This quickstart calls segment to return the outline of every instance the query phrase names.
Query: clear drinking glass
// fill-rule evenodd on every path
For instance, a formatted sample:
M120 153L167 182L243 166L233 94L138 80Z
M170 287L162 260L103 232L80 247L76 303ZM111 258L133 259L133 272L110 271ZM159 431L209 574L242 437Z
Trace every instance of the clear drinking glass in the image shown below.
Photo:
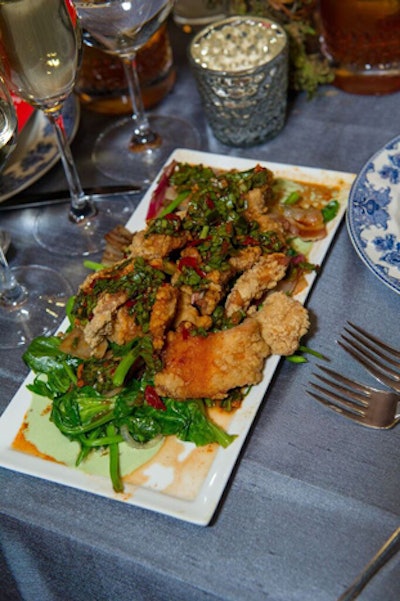
M174 116L146 115L141 96L138 76L135 66L135 57L138 49L141 48L167 18L173 6L173 0L74 0L83 29L89 34L85 41L106 50L109 54L118 56L123 62L133 108L133 115L115 122L99 135L93 154L93 161L101 172L114 179L138 185L150 183L173 150L178 147L198 148L199 142L198 134L190 124L183 120Z
M22 266L11 269L5 257L6 248L2 247L1 241L7 238L1 235L0 240L0 349L9 349L23 345L36 336L52 333L60 322L62 317L65 313L65 305L72 291L69 285L63 277L53 269L37 265ZM15 146L17 133L17 119L13 103L3 80L0 77L0 171L3 167Z
M104 246L103 236L118 223L125 223L132 211L132 206L127 202L103 199L97 206L83 191L63 125L62 111L63 103L73 90L82 48L82 36L74 8L70 0L1 0L0 5L0 32L1 36L0 53L1 66L5 80L10 90L34 107L43 111L54 128L70 192L71 201L68 217L58 218L53 208L41 210L35 224L35 237L40 244L55 253L69 255L85 255L99 251Z

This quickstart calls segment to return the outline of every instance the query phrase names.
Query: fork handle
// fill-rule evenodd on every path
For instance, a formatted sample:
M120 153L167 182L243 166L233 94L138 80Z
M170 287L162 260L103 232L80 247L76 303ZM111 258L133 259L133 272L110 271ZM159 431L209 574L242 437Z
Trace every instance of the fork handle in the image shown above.
M357 598L366 585L379 570L382 567L394 556L396 552L400 550L400 527L398 527L365 567L350 586L336 601L352 601Z

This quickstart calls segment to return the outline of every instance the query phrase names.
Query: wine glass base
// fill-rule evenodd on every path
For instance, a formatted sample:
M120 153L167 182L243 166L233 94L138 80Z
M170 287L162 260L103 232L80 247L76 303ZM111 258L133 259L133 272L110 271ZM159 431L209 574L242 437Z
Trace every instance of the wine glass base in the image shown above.
M200 147L200 137L198 133L190 124L183 120L168 116L150 115L148 118L150 127L161 139L161 144L152 148L147 146L143 151L130 150L133 133L133 122L131 117L121 119L104 130L97 139L93 150L92 159L97 168L108 177L118 181L140 186L149 184L153 181L168 158L176 148L185 148L196 149Z
M72 289L66 279L53 269L38 265L12 268L12 271L18 281L27 291L25 299L18 305L11 307L6 307L0 302L0 349L10 349L26 345L37 336L53 334L65 316L65 306L72 293Z
M33 233L36 240L40 245L54 254L72 257L77 256L85 256L103 251L105 244L104 236L118 225L124 225L131 216L134 210L134 204L124 196L116 198L106 197L95 201L97 213L79 223L74 222L69 219L69 207L67 203L41 209L35 221Z

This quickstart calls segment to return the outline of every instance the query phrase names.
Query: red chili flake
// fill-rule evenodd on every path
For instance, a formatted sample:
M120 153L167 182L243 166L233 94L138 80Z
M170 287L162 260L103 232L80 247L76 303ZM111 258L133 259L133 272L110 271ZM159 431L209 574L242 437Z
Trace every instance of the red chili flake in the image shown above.
M198 262L196 258L194 257L189 256L185 257L182 257L178 262L177 266L180 272L181 270L182 272L183 267L189 267L193 269L200 277L205 278L206 278L206 273L198 266Z
M207 197L206 200L206 204L209 209L214 209L215 205L214 201L209 197Z
M147 403L151 406L156 409L165 411L167 409L165 405L152 385L147 385L144 392L145 399Z
M189 247L195 247L200 245L211 240L213 238L210 236L206 236L208 237L194 239L188 242L186 246Z
M181 221L180 216L175 213L169 213L165 215L164 218L171 221Z
M183 267L193 267L191 268L197 267L197 259L193 257L189 256L185 257L183 257L179 259L177 266L178 266L179 271L182 271Z
M136 300L132 299L128 299L125 304L125 306L129 308L135 306L136 302Z
M259 243L256 239L251 236L246 236L242 242L243 245L254 245L258 246L259 244Z

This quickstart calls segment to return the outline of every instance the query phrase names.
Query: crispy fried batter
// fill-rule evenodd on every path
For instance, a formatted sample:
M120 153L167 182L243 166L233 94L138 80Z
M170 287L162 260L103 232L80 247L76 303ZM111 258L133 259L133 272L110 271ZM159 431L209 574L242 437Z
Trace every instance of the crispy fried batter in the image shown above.
M180 288L176 314L174 319L173 326L176 330L180 324L190 324L198 328L208 330L211 324L211 318L205 314L203 317L192 303L192 296L193 292L189 286L183 286Z
M229 263L236 272L243 272L251 268L261 256L262 252L261 248L258 246L249 246L249 247L241 249L237 254L229 259Z
M145 229L136 233L133 237L132 242L128 249L130 254L135 257L142 257L147 260L168 256L172 252L185 246L187 239L187 234L181 234L178 236L172 236L161 234L152 234L148 236L145 235Z
M254 221L258 223L261 231L265 232L270 231L276 232L281 238L283 242L284 236L285 230L282 222L277 220L276 216L269 215L269 209L265 200L270 197L270 193L264 191L259 188L254 188L247 193L247 208L245 212L245 216L248 221Z
M309 326L308 312L299 302L280 292L275 292L268 297L262 309L236 327L204 336L191 336L182 329L168 334L163 360L163 370L155 376L156 391L162 396L170 396L181 400L200 397L219 399L224 397L230 389L247 385L258 384L261 380L265 359L271 354L291 355L298 346L300 338L306 333Z
M262 336L271 349L271 353L286 356L293 354L298 347L300 338L307 332L310 324L307 310L302 306L300 302L288 296L283 292L274 292L266 298L261 309L254 314L254 319L259 322L262 332Z
M117 310L115 315L113 318L112 330L110 335L108 336L109 340L119 345L124 345L136 337L143 336L143 331L140 325L137 324L134 316L127 306L124 305Z
M115 317L118 308L125 303L128 298L126 292L119 292L115 294L104 293L99 299L93 311L93 318L88 322L83 331L86 342L94 349L100 345L104 339L106 337L111 335L113 331L113 324Z
M163 347L165 334L171 323L174 317L176 310L179 293L178 290L169 284L164 284L158 288L156 295L156 299L152 309L149 326L150 333L153 339L153 346L155 350L159 350Z
M155 383L156 391L162 396L170 396L179 399L199 398L203 397L216 399L223 398L230 389L247 385L255 384L261 381L265 357L270 353L268 346L262 337L259 323L250 317L237 327L203 336L190 336L182 329L168 334L166 348L164 354L164 369L155 376Z
M104 280L116 277L116 276L121 277L133 271L135 267L134 265L134 261L130 261L125 259L111 266L110 266L99 271L94 272L88 275L84 281L80 286L79 289L84 292L89 292L93 289L94 285L97 280Z
M238 311L246 311L252 301L260 299L267 290L274 288L277 284L285 275L288 263L288 257L282 253L272 253L274 254L264 255L258 260L253 267L248 270L239 277L227 298L225 306L227 315L231 316Z

